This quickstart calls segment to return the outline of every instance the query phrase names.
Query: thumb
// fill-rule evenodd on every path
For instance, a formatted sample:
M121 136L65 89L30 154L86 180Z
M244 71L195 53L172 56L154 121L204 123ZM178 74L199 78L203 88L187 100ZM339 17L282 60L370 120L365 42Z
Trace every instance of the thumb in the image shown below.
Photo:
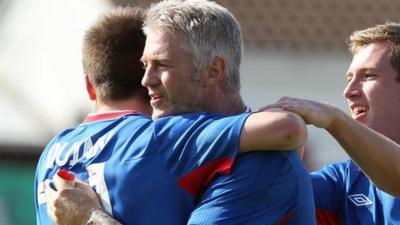
M65 189L74 188L75 184L75 176L71 173L64 169L62 169L57 172L57 173L53 178L53 182L55 186L58 191Z

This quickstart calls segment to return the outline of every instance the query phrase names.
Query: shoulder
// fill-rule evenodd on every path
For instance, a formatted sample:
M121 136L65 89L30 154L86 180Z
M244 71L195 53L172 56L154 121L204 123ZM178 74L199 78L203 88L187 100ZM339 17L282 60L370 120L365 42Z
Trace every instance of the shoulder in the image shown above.
M354 169L354 165L351 160L347 160L342 162L325 165L322 169L312 172L311 175L313 177L328 177L326 176L333 177L338 177L336 178L342 177L342 178L346 176L350 171L350 170Z
M344 192L348 188L349 184L356 180L355 178L359 176L359 171L354 167L354 163L350 160L348 160L338 163L330 164L325 166L320 170L311 173L311 179L313 186L314 190L314 194L319 193L323 195L330 192L338 194Z
M199 112L197 113L188 113L177 115L169 116L161 118L154 120L155 128L157 132L173 131L188 130L212 130L216 128L231 127L238 126L240 129L249 114L250 113L244 113L236 115L229 116L221 114L208 113L204 112Z

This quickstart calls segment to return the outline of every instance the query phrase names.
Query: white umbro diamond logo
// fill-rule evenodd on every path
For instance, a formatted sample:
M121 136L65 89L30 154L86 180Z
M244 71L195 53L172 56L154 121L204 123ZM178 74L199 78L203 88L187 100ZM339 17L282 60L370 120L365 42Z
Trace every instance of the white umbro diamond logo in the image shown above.
M372 204L372 202L368 197L363 194L352 194L354 195L349 195L348 198L357 206L364 206Z

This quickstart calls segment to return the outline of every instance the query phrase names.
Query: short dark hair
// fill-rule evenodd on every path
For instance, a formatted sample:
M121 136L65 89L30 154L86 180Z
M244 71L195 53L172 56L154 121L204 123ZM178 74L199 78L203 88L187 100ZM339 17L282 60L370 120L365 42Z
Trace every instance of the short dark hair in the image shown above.
M145 36L142 29L145 13L144 9L133 7L116 8L101 16L86 32L83 44L83 66L84 72L88 75L90 80L95 87L97 97L105 102L109 101L124 100L135 96L145 98L144 100L149 100L146 89L141 86L141 80L144 74L144 70L140 60L145 44Z

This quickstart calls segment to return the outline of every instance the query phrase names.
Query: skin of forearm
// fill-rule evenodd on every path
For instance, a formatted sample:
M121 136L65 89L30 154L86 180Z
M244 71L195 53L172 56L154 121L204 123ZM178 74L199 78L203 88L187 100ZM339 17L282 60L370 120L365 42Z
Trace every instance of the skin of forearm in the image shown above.
M293 113L285 112L260 112L252 115L247 119L241 135L240 152L259 150L291 150L303 146L307 138L307 131L306 126L302 118Z
M348 154L374 183L379 188L388 193L398 197L400 196L400 146L393 141L379 133L354 120L341 111L332 124L327 130L338 142Z
M86 224L87 225L123 225L117 221L108 214L102 210L98 210L100 209L96 210L95 210L92 212L90 217Z

